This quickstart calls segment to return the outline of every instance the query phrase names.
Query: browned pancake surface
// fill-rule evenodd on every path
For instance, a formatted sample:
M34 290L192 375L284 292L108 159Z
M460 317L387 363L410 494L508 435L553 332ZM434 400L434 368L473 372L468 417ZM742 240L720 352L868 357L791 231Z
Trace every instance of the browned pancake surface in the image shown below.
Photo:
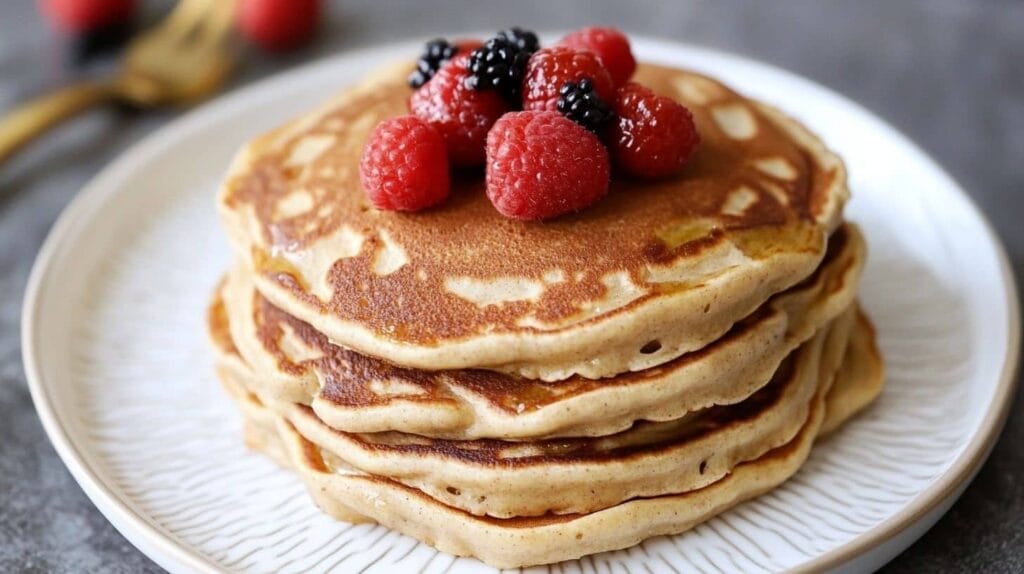
M474 369L433 371L405 368L335 345L324 335L305 322L279 309L254 290L251 295L253 299L253 319L262 348L274 357L281 371L298 376L316 373L322 383L320 398L347 407L367 407L385 404L394 399L433 405L446 402L454 404L460 400L448 389L455 387L467 390L499 409L512 413L541 408L548 404L604 386L637 384L661 376L664 372L701 359L728 344L774 312L766 306L738 323L719 340L701 350L683 355L663 365L640 371L622 374L613 379L595 380L577 375L561 381L545 382L493 371ZM280 345L286 328L310 348L316 350L321 356L296 363ZM831 238L823 265L802 284L814 283L833 258L838 257L848 240L847 229L843 226ZM416 391L389 395L370 388L373 381L396 381L415 387ZM844 289L845 269L841 269L824 286L825 291L834 292Z
M404 114L409 91L398 76L288 136L285 144L263 152L252 167L227 183L225 201L232 210L247 204L254 208L263 244L271 248L251 255L258 270L325 312L357 323L386 338L421 345L481 334L530 330L522 321L526 316L549 325L572 319L588 301L599 300L608 288L602 279L619 270L650 291L613 312L622 313L666 292L698 285L649 282L647 270L694 258L725 241L732 241L754 259L778 252L819 252L824 249L824 232L815 222L839 173L837 168L819 169L811 154L753 104L715 81L690 73L644 64L635 79L662 93L680 94L679 82L687 82L689 92L697 91L702 104L689 103L703 140L691 163L676 177L652 183L614 177L608 196L583 212L543 223L518 222L501 216L488 201L480 172L465 172L454 177L452 198L437 208L413 214L378 211L370 207L359 184L358 163L367 127L356 137L348 137L359 123ZM324 305L299 284L282 252L299 252L345 225L366 237L359 255L335 261L327 276L333 297ZM488 281L501 276L541 281L546 289L537 300L480 306L450 293L443 283L452 276ZM374 273L373 258L382 246L384 232L406 251L410 262L391 274ZM321 135L335 144L302 169L290 168L287 160L301 139ZM309 192L314 208L297 214L283 214L279 204L298 188ZM739 189L741 210L729 208ZM551 281L550 270L561 270L557 281ZM731 130L721 120L731 114Z

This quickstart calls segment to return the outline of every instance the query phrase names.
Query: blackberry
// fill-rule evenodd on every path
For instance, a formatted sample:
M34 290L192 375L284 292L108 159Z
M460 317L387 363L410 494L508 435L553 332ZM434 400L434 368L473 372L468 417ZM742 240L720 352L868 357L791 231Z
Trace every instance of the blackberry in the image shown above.
M494 89L518 107L522 81L527 63L531 55L539 49L539 41L535 33L514 27L500 32L471 54L469 65L469 75L467 86L475 90Z
M441 66L456 54L457 48L444 39L439 38L430 41L426 44L423 52L417 62L415 69L408 78L408 83L412 88L417 89L430 80Z
M557 106L558 111L570 119L595 133L604 125L613 118L614 114L608 104L602 100L594 90L593 81L589 78L584 78L577 82L570 81L563 84L559 91L560 95Z
M481 48L472 51L469 62L469 76L466 81L469 88L475 90L483 90L492 89L496 90L512 103L518 101L522 81L530 54L519 50L512 41L499 37L489 39Z
M514 45L517 50L529 54L536 52L540 47L538 38L535 33L516 27L511 28L498 32L497 37L505 40Z

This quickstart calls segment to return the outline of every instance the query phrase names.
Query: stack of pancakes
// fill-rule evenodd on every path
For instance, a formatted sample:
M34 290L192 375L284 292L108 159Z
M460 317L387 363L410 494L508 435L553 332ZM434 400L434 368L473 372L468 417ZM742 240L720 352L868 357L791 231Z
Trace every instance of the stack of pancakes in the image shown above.
M538 224L504 219L487 201L480 173L456 174L452 196L444 205L415 215L372 210L359 186L358 165L362 144L379 120L405 113L407 65L385 69L321 108L250 143L238 156L222 189L218 206L239 262L218 288L210 312L210 330L218 358L218 373L244 415L247 442L300 474L320 508L344 521L376 521L457 555L470 555L502 568L553 562L632 545L650 536L679 532L779 484L799 470L817 436L835 428L878 395L884 373L871 326L855 301L866 245L857 228L841 219L848 193L843 165L816 137L777 110L744 98L715 81L695 73L641 65L636 79L692 109L703 143L680 176L655 182L615 179L608 197L578 214Z

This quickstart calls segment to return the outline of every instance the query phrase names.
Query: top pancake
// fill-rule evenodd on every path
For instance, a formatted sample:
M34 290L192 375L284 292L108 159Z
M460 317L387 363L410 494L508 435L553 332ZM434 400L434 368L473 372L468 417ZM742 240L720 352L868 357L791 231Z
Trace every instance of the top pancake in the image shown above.
M220 194L221 213L237 253L256 275L257 288L271 303L307 322L339 344L405 366L422 369L486 368L555 381L575 374L595 378L654 366L710 343L771 296L811 274L823 256L828 235L838 224L847 193L843 164L805 129L775 110L746 99L713 80L695 73L642 65L635 79L686 104L692 111L703 141L688 167L676 177L651 183L614 177L608 197L577 214L542 223L514 221L501 216L488 201L480 173L456 174L450 200L436 208L414 214L379 211L370 206L359 184L358 165L363 143L379 120L407 113L406 65L385 69L316 111L250 143L237 157Z

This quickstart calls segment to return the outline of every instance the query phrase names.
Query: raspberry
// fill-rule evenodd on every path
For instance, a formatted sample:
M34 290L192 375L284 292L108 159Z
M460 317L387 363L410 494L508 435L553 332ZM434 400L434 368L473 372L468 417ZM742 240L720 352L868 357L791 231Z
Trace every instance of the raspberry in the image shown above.
M467 66L469 55L461 52L439 69L434 77L413 94L409 101L409 108L414 115L428 122L438 130L445 140L449 157L453 164L460 166L473 166L482 164L485 158L485 146L487 133L496 120L508 109L508 105L498 93L493 91L476 91L469 88L465 81L468 76Z
M591 53L562 46L538 50L530 59L527 65L522 90L522 102L524 110L557 110L560 89L567 82L577 82L588 77L593 83L594 89L600 98L607 102L613 101L615 96L615 88L608 71L602 66L596 56Z
M562 39L558 44L581 50L585 50L594 53L608 71L615 85L620 86L626 83L633 74L636 68L636 62L631 50L628 38L620 31L614 28L606 27L587 27L571 33Z
M525 220L541 220L579 210L593 203L608 192L610 172L608 152L597 136L557 112L549 111L524 111L505 114L494 126L487 139L486 192L496 209L507 217Z
M39 4L45 16L58 27L69 32L82 33L93 31L119 23L125 22L133 17L137 8L135 0L42 0Z
M271 51L285 51L297 47L309 39L317 29L322 9L321 0L240 0L236 9L236 17L239 27L245 35L265 49Z
M362 185L371 202L379 209L388 210L414 211L440 203L448 196L450 185L448 160L443 138L430 124L414 116L403 116L383 121L374 130L364 148L360 166L360 177Z
M699 142L699 137L692 115L689 110L672 99L658 95L649 89L636 83L628 83L620 89L613 109L617 117L611 127L608 139L609 146L617 168L630 175L647 178L661 178L677 172L691 156Z
M454 45L456 49L456 54L469 54L474 50L482 46L483 42L477 39L461 39L456 41Z

